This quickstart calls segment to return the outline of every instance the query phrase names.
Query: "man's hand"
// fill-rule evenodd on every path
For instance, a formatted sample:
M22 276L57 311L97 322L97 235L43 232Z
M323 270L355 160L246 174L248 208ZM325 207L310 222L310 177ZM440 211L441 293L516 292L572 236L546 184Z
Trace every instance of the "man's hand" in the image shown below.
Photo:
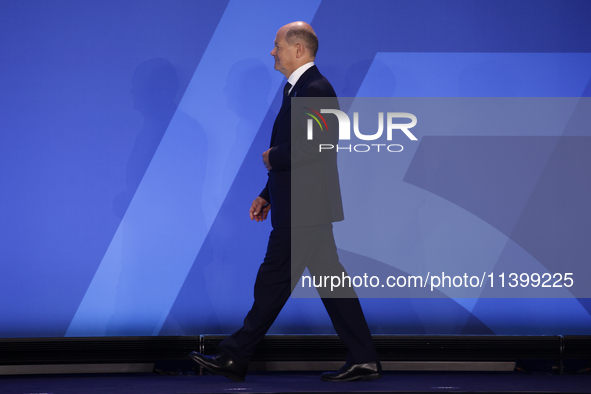
M270 171L272 168L269 161L269 155L271 148L270 148L262 154L263 158L263 163L268 171Z
M259 222L264 221L267 217L269 211L271 207L267 201L261 197L257 197L253 202L250 209L250 219Z

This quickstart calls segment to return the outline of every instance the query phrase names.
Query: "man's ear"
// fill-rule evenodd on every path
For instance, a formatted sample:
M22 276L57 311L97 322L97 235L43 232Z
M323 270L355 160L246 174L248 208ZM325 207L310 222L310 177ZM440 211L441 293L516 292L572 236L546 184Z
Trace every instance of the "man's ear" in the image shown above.
M295 44L296 48L296 58L301 58L304 54L305 49L303 45L301 43L297 43Z

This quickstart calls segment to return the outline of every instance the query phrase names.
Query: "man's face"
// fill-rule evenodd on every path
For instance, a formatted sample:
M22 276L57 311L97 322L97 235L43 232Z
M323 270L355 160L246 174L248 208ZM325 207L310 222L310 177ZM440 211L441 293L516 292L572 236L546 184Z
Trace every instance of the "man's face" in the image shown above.
M285 38L285 33L282 27L277 33L274 44L274 47L270 54L274 57L275 61L274 68L288 78L294 70L295 71L296 67L294 67L296 60L295 46L289 45Z

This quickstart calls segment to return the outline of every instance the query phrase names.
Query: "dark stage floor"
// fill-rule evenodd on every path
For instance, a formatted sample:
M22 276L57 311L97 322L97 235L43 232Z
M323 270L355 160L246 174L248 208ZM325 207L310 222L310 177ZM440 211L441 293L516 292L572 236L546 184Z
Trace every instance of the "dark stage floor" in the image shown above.
M236 383L220 376L166 376L151 374L105 375L56 375L34 376L0 376L0 394L13 394L48 393L55 394L120 394L124 393L161 394L216 393L345 393L349 392L400 393L448 392L505 393L591 393L591 375L559 375L508 373L386 373L383 379L366 382L336 383L321 382L317 373L254 373L247 376L246 382Z

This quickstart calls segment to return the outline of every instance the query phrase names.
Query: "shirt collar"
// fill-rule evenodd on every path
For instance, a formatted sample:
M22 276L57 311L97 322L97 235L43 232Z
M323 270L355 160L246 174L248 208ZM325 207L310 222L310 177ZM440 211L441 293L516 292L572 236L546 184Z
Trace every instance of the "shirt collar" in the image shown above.
M287 82L291 84L291 89L290 87L289 93L291 93L291 91L301 76L310 68L314 66L314 62L313 61L305 64L301 66L292 73L289 77L287 81Z

